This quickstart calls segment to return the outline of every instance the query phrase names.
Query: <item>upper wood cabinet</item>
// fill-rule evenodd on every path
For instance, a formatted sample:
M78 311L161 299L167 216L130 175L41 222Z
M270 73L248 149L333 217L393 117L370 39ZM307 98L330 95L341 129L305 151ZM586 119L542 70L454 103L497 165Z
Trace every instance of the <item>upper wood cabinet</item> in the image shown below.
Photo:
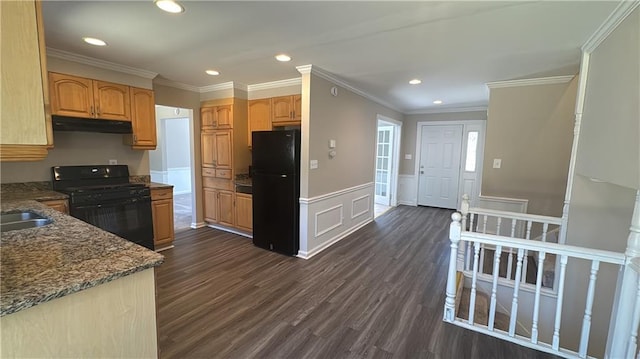
M152 150L156 148L157 144L154 92L152 90L130 87L131 118L133 134L131 146L135 149L148 149Z
M301 95L293 95L291 96L285 96L272 98L272 118L271 118L273 126L299 125L301 121Z
M268 131L272 130L271 113L271 98L259 99L248 101L248 118L249 124L248 141L250 148L252 144L252 132L257 131Z
M93 118L126 121L131 121L130 90L129 86L58 73L50 72L49 77L52 113L54 115L85 118Z
M231 130L219 130L217 131L205 131L201 133L202 161L203 167L209 167L223 169L230 169L232 164L232 135Z
M203 130L222 129L229 129L233 128L233 114L232 105L218 105L220 106L206 107L201 107L201 121Z
M2 49L0 56L2 85L0 89L1 104L0 109L0 160L5 161L31 161L44 159L53 143L47 80L44 32L40 2L28 1L0 1L0 32L2 36Z

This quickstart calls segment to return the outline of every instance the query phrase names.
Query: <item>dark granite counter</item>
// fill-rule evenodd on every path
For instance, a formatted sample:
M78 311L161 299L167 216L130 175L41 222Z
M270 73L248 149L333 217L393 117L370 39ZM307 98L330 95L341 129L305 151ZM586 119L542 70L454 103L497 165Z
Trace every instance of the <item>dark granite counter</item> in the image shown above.
M0 201L29 200L46 201L49 200L58 200L67 199L68 195L58 192L52 191L50 182L30 182L26 183L14 183L2 184L0 188Z
M173 185L160 183L152 182L150 182L146 185L151 189L169 189L174 187Z
M37 201L7 201L3 196L1 206L2 212L21 211L30 210L52 219L53 223L43 227L5 232L1 234L0 243L0 317L70 294L114 280L130 274L160 265L165 258L161 255L74 218L47 207Z

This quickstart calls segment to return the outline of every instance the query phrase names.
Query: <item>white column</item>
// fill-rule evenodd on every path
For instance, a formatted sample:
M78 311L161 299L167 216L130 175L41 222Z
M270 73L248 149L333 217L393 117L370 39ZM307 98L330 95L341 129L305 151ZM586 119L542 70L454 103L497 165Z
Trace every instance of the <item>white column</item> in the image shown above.
M610 358L621 358L625 356L632 324L632 320L634 309L638 279L638 273L629 266L628 264L632 258L640 257L640 189L636 194L635 205L625 254L627 258L627 262L622 271L622 277L619 281L613 308L612 315L607 343L607 349L605 353L605 357Z
M450 258L446 291L446 295L444 313L444 321L453 322L455 319L455 310L456 282L456 263L458 246L461 236L461 217L460 213L456 212L451 215L452 220L450 227L450 232L449 236L451 243L450 248L451 246Z

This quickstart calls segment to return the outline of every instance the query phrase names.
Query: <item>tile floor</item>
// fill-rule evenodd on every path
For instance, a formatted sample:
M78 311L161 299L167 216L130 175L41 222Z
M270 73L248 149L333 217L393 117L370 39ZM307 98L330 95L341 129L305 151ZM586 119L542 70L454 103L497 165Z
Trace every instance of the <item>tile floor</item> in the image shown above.
M192 194L190 193L181 194L175 195L173 200L174 204L174 231L182 230L190 228L192 221Z

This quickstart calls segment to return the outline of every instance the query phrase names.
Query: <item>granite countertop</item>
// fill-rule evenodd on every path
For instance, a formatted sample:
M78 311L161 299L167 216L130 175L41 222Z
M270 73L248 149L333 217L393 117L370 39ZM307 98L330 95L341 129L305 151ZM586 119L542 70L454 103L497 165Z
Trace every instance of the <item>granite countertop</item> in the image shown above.
M3 184L0 188L0 198L2 201L27 200L47 201L48 200L58 200L67 199L68 195L58 192L52 190L49 182L30 182L28 183L15 183Z
M150 182L146 185L151 189L167 189L172 188L175 186L168 184L158 183L154 182Z
M70 294L114 280L130 274L160 265L165 258L161 255L74 218L52 209L36 201L7 201L4 197L1 206L2 212L21 211L30 210L52 219L53 223L43 227L4 232L0 238L0 317Z
M249 174L236 174L234 184L244 186L252 186L252 180Z

